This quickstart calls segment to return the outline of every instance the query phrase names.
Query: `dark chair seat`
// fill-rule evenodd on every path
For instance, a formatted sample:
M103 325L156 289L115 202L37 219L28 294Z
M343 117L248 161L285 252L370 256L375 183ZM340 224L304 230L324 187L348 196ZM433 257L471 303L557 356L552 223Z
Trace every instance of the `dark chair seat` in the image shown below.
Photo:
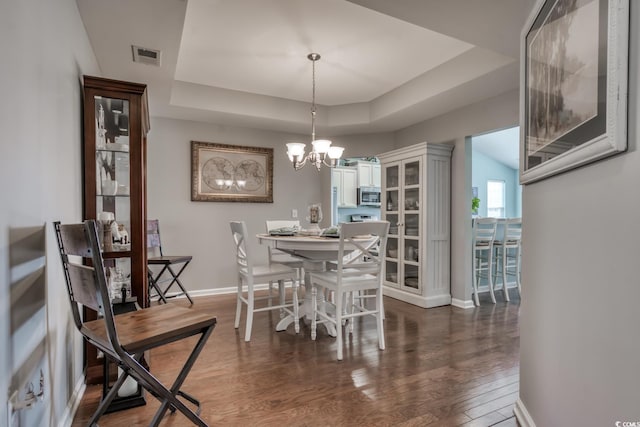
M147 264L161 265L174 264L188 262L192 260L192 256L162 256L160 257L151 257L147 259Z
M194 335L215 324L216 320L210 314L173 304L150 307L142 310L120 314L114 317L115 324L120 344L124 350L131 354L147 350L179 340L187 336ZM107 332L104 318L84 323L83 327L88 338L101 346L112 348Z

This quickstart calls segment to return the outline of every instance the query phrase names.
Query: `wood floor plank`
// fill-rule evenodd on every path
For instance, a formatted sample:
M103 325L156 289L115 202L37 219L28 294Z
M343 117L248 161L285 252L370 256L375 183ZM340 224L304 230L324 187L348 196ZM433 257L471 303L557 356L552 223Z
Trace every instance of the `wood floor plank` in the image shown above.
M492 426L506 419L503 415L496 411L494 411L472 420L466 423L462 424L463 427L481 427Z
M202 401L202 417L211 425L240 426L330 426L353 425L382 426L446 426L498 422L513 414L504 408L512 407L517 397L518 383L519 330L518 326L519 300L515 296L510 303L499 302L495 305L481 298L481 307L465 310L449 306L430 309L424 309L385 297L386 320L385 325L386 350L380 352L373 319L357 319L352 336L345 335L344 361L336 361L336 340L319 331L317 341L310 340L310 326L302 322L300 334L295 334L292 326L284 332L275 332L275 326L280 319L276 311L255 314L251 343L244 343L244 317L239 330L234 329L235 294L196 298L194 303L217 317L219 323L182 388ZM194 345L193 339L155 349L151 354L152 371L164 384L171 384ZM100 419L100 426L143 426L148 424L159 405L150 395L146 406L108 414ZM84 426L97 406L101 393L101 386L88 386L72 426ZM166 415L161 426L190 426L190 422L180 414ZM170 304L186 305L184 301L174 300Z

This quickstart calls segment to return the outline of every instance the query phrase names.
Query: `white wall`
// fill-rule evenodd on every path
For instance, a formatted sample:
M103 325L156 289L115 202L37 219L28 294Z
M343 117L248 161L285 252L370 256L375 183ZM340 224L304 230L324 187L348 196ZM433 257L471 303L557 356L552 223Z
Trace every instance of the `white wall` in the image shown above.
M524 187L523 192L523 258L522 273L520 399L537 426L613 426L616 421L640 421L640 318L637 313L640 294L638 265L640 258L640 230L639 211L640 153L637 146L640 133L639 63L640 53L640 6L632 0L631 13L628 152Z
M0 401L5 402L11 387L18 387L24 397L24 383L32 381L38 390L39 370L43 369L45 376L45 400L31 409L22 411L17 422L25 426L51 426L69 422L67 405L78 382L82 377L82 343L71 320L65 282L51 224L55 219L69 222L82 220L82 165L81 154L82 140L81 77L83 73L98 74L99 70L74 0L23 0L0 2L0 56L2 60L0 85L3 101L0 105L0 128L2 132L2 154L0 158L0 198L2 205L0 212L0 378ZM6 406L4 402L0 407L0 425L7 423Z
M425 141L432 143L450 142L455 145L452 158L452 227L452 247L451 286L452 298L471 305L471 222L470 218L471 206L471 147L470 136L515 126L518 121L518 92L514 90L410 127L396 133L396 147L402 147Z

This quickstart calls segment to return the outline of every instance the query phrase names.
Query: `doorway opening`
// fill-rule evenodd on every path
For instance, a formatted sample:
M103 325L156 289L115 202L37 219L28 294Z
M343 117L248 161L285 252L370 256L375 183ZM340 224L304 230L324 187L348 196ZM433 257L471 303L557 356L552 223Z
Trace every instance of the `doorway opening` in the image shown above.
M472 190L474 201L472 215L480 217L495 217L500 218L521 217L522 211L522 190L519 181L519 126L497 131L472 137Z

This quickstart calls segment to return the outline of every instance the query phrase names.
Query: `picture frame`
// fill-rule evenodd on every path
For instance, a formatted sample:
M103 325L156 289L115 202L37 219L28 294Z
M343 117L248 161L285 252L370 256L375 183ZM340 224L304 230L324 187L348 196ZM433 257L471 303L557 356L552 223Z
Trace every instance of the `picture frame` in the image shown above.
M191 193L191 201L224 202L244 202L273 203L273 148L242 146L195 141L191 141L191 152L192 156L191 167L192 176Z
M520 109L520 184L528 184L627 150L627 107L629 20L629 0L538 0L522 31L521 40Z

